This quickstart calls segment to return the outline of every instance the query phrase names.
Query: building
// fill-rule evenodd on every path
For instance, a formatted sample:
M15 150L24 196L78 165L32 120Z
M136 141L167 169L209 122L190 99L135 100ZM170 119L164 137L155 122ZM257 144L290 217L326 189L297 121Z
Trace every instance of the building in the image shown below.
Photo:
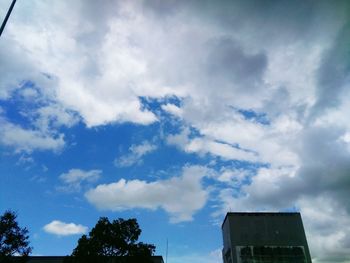
M304 230L300 213L227 213L222 225L223 243L223 247L222 254L224 263L301 263L311 263L311 258Z

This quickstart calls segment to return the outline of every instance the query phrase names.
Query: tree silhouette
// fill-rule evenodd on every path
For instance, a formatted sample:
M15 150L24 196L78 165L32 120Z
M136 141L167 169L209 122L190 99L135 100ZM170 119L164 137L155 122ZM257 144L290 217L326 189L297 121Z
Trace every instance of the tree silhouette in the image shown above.
M11 262L12 256L17 255L22 256L23 261L28 256L32 249L29 245L28 237L28 230L25 228L20 228L16 220L17 216L15 212L10 211L6 211L0 218L0 262Z
M71 257L66 259L69 262L125 262L152 262L151 257L155 250L155 245L143 243L137 241L141 233L141 230L136 219L131 219L125 220L120 218L111 222L105 217L101 217L93 229L89 232L88 236L84 234L78 241L78 245L73 251Z

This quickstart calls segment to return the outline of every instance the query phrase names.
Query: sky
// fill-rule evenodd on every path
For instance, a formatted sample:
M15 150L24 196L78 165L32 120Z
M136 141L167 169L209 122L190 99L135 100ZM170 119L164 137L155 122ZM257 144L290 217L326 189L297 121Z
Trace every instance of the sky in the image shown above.
M157 245L156 253L165 256L168 239L168 263L220 263L222 247L221 224L227 212L252 211L297 211L301 213L313 262L350 262L350 6L348 1L284 1L134 0L128 1L58 0L18 0L0 40L0 214L9 209L17 212L19 225L29 228L33 255L69 255L75 247L80 236L90 230L102 215L111 219L136 217L142 230L141 241ZM0 4L0 19L4 18L11 1L3 0Z

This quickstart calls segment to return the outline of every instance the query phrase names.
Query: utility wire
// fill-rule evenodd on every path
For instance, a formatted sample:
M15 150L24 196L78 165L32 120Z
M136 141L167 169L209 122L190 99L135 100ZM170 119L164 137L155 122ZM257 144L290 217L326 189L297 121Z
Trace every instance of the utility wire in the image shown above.
M2 23L0 30L0 36L1 36L7 22L9 17L16 2L16 0L13 0L9 9L3 22Z

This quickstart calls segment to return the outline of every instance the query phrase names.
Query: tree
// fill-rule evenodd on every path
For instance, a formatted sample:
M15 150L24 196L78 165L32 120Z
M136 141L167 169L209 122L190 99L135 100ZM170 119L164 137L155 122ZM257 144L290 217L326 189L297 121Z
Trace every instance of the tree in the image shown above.
M101 261L110 262L133 262L132 259L138 259L138 263L142 257L142 262L151 262L151 257L155 250L155 245L143 243L137 241L141 233L141 230L136 219L131 219L125 220L120 218L111 222L105 217L101 217L93 229L89 232L88 236L84 234L78 241L78 245L74 250L69 261L78 262L103 262Z
M25 228L20 228L16 220L17 216L15 212L10 211L6 211L0 218L0 262L10 262L11 257L15 255L19 255L25 258L30 254L32 249L29 245L28 237L28 230Z

